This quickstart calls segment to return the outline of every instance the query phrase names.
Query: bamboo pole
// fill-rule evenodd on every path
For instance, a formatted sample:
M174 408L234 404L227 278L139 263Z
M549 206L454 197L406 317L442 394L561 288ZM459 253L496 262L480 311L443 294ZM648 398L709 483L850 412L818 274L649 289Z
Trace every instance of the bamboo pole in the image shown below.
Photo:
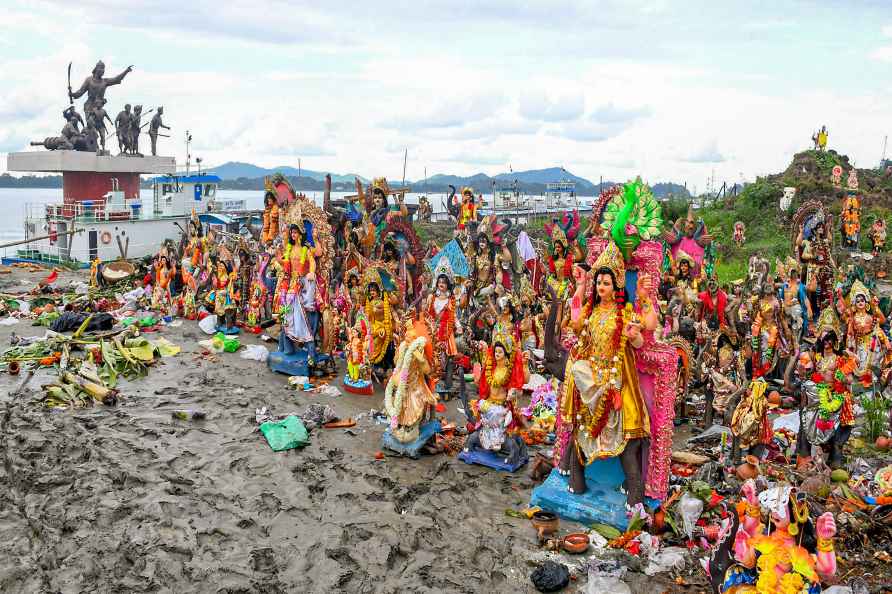
M0 249L30 243L36 241L66 235L72 235L76 233L81 233L85 230L82 228L60 233L53 234L22 240L20 240L4 244L0 244Z

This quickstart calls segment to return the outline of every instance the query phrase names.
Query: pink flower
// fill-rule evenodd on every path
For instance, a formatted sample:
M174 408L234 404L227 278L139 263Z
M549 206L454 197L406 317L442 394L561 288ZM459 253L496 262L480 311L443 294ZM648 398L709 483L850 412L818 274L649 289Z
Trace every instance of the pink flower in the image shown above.
M631 224L627 224L625 227L625 233L630 236L639 234L636 226Z

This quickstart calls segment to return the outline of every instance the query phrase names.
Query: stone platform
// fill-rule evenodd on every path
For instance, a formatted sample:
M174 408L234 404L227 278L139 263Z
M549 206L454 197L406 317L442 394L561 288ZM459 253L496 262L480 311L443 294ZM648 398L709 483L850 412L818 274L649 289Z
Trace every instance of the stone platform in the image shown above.
M36 150L32 151L8 153L7 158L7 170L22 172L82 172L105 173L167 174L176 174L176 159L171 156L101 156L92 152L68 150Z

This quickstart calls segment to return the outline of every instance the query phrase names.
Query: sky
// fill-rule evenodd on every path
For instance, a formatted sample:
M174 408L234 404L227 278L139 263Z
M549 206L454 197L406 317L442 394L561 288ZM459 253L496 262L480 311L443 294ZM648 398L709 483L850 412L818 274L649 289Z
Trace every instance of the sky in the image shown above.
M796 1L547 0L319 2L268 0L121 1L117 0L0 0L4 8L0 29L0 154L24 149L29 141L59 134L67 98L67 66L72 63L72 84L76 89L101 58L110 77L131 65L135 67L121 85L107 89L107 110L113 119L124 103L163 106L172 137L160 140L161 152L185 161L185 131L193 135L192 153L209 165L240 160L267 167L299 164L313 170L401 179L404 151L408 150L407 179L417 180L436 173L467 175L560 166L587 179L674 181L704 192L711 180L737 182L784 170L794 153L809 147L811 134L822 125L829 127L829 147L849 155L859 168L875 166L882 155L884 136L892 131L892 15L888 0Z

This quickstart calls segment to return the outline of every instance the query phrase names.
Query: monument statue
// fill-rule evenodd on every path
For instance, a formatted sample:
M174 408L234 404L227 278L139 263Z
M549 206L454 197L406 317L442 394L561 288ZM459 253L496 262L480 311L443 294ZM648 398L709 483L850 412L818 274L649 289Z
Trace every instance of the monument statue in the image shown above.
M156 157L157 153L156 151L157 145L157 138L159 134L159 129L162 128L170 130L170 127L165 125L162 122L163 108L159 106L150 123L149 134L151 141L151 154Z
M136 156L141 156L138 149L138 144L141 127L142 105L137 105L133 107L133 111L130 117L128 133L128 154Z
M105 68L104 63L100 60L93 69L91 76L87 77L81 86L77 91L72 91L70 84L70 64L69 67L69 97L71 101L79 98L86 93L87 97L84 106L85 113L91 113L96 105L98 105L104 98L106 88L109 86L120 84L126 75L131 72L133 67L129 65L120 75L110 78L104 78Z
M114 122L116 130L116 135L119 148L119 154L125 154L128 149L129 132L131 113L131 105L129 104L125 104L124 108L117 116Z
M91 124L98 134L99 140L99 145L102 151L106 151L106 139L107 129L105 125L105 120L112 124L114 124L104 108L107 100L103 98L94 106L93 111L86 114L88 124Z

